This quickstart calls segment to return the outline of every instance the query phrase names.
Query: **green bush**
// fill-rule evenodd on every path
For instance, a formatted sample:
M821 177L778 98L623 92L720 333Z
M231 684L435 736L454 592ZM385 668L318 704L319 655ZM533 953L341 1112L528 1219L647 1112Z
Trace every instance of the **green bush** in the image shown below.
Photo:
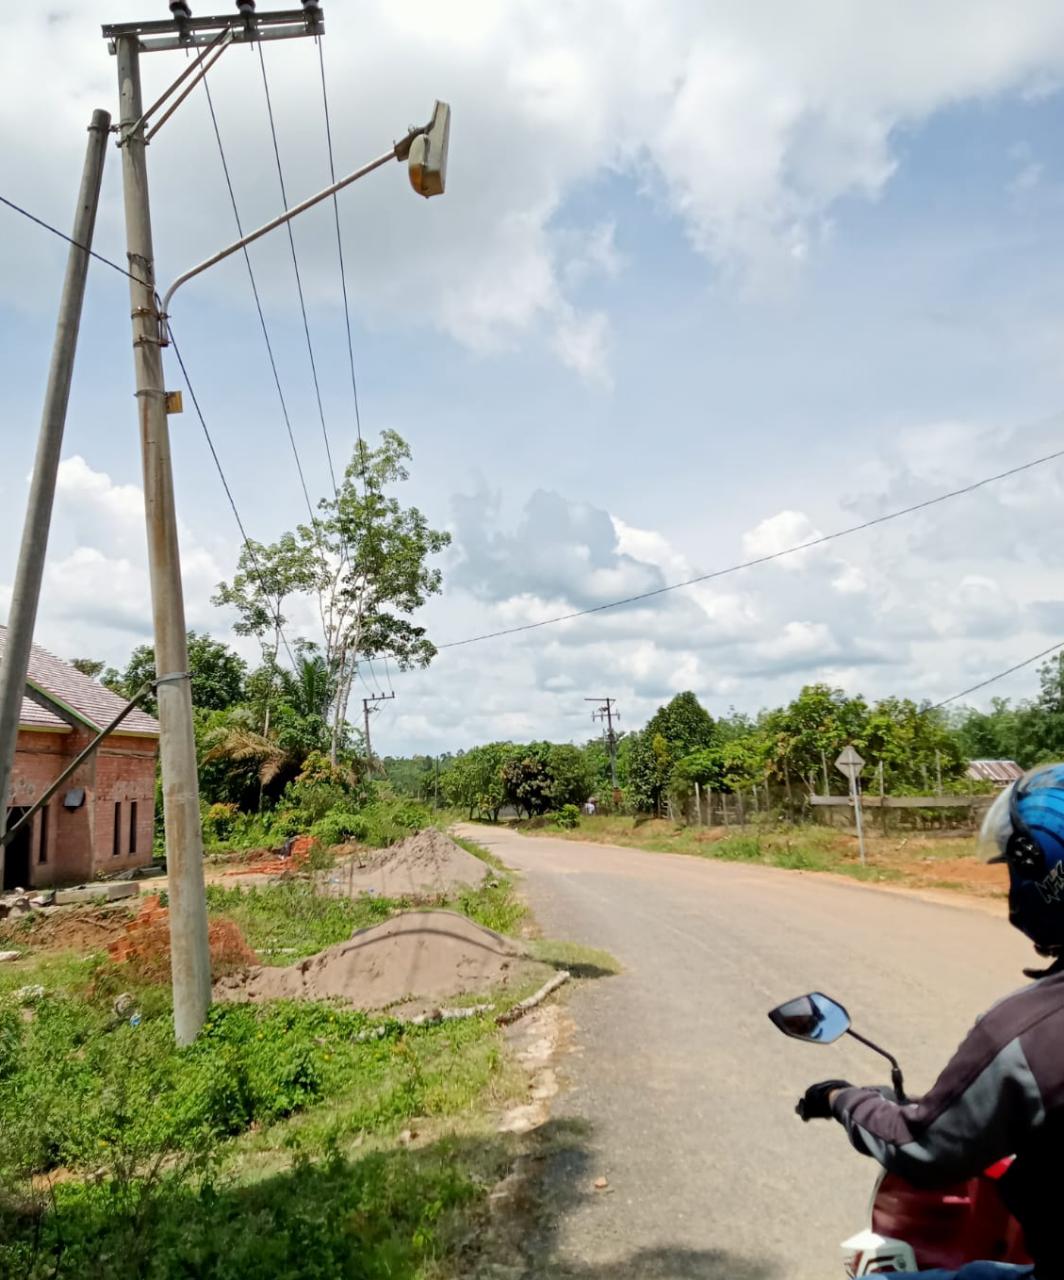
M313 824L311 828L311 835L324 846L329 847L341 844L353 839L364 840L367 825L363 815L339 809L329 810L326 815Z
M229 840L239 813L237 805L229 803L215 803L202 806L202 823L203 839L207 845Z
M580 808L574 804L564 804L561 809L549 815L550 820L552 825L560 829L574 829L578 827L580 822Z

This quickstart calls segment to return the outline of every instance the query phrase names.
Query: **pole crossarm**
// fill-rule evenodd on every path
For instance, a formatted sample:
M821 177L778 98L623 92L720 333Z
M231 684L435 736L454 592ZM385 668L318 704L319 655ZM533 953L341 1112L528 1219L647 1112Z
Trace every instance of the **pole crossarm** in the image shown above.
M116 52L118 40L125 37L136 37L141 53L202 47L212 44L223 32L230 31L232 43L254 43L259 41L319 36L324 33L324 19L319 6L311 5L301 9L246 15L240 13L180 20L159 20L103 25L102 32L112 54Z

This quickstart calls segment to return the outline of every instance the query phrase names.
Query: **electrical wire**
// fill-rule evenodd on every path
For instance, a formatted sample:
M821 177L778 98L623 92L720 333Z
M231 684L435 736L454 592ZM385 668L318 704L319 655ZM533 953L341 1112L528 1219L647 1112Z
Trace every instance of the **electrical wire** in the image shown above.
M285 224L287 232L311 370L317 405L332 487L337 503L339 498L335 472L325 417L316 360L310 330L301 275L291 222ZM289 207L271 97L262 44L257 44L270 129L283 207Z
M1064 449L1060 449L931 498L789 547L681 581L598 605L537 621L438 644L439 651L538 629L643 601L780 559L889 522L934 506L1064 457Z
M317 528L316 516L310 496L281 381L254 271L247 246L242 250L247 269L254 301L287 434L295 463L300 485L312 525ZM202 81L206 95L210 115L239 239L244 237L244 232L208 79L205 75Z
M805 542L713 572L616 601L537 622L441 644L438 649L450 648L535 629L661 595L806 550L931 507L1064 457L1063 448L915 504ZM168 322L171 343L228 500L252 561L258 564L223 470L174 336L172 324ZM928 707L927 711L937 710L972 694L1064 648L1063 640ZM70 244L85 250L92 257L138 283L147 283L112 260L88 247L1 194L1 203ZM294 660L287 639L281 630L281 636L290 659ZM373 692L359 669L359 675L368 692ZM260 575L260 587L266 588Z
M1064 648L1063 640L977 683L926 708L926 712L934 711L942 708L990 685Z
M360 474L364 474L365 458L365 448L363 440L351 321L338 200L335 192L332 198L336 236L350 375L354 407ZM323 42L319 37L317 41L330 177L330 183L335 184L336 178L330 113L324 63Z
M126 268L83 243L75 240L70 236L6 197L0 194L0 202L42 228L74 247L82 249L92 258L110 267L128 279L149 287L153 287L149 282L131 272Z
M385 666L385 670L389 691L390 693L394 695L394 690L391 677L389 663L389 656L386 652L383 656Z
M170 321L167 321L170 344L173 348L180 370L221 482L261 589L266 599L270 598L262 569L237 506L199 402L192 385ZM293 668L298 666L282 626L279 612L276 612L273 620Z

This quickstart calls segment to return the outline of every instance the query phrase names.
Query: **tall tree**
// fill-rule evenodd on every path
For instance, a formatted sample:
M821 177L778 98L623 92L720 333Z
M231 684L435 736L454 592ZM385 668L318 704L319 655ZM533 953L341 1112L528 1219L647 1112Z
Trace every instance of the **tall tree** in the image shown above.
M402 670L427 666L437 652L423 628L412 621L411 615L442 588L442 571L429 565L429 559L450 544L450 534L432 528L418 507L404 507L390 490L410 477L405 465L411 455L406 443L395 431L384 431L378 448L356 451L335 496L319 503L321 516L310 525L300 525L297 536L314 567L324 635L324 657L334 682L332 756L334 760L359 662L387 655Z
M271 710L277 685L278 659L286 619L283 610L288 598L313 591L316 585L315 563L310 550L291 533L285 533L275 544L264 544L248 540L240 552L237 571L231 583L220 583L212 600L213 605L233 607L239 616L233 628L238 635L256 636L262 649L265 679L261 681L263 693L263 734L269 734Z

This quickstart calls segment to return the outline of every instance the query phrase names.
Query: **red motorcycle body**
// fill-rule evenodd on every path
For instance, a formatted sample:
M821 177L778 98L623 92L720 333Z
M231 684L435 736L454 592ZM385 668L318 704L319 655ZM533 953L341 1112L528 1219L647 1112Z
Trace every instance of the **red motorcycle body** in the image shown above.
M977 1259L1027 1265L1031 1260L1024 1248L1022 1230L1001 1199L996 1184L1011 1163L1011 1159L1001 1161L980 1176L942 1188L931 1190L915 1187L896 1175L883 1173L873 1195L871 1221L872 1235L883 1243L879 1246L847 1253L847 1269L852 1276L881 1274L904 1269L899 1252L889 1247L892 1241L909 1245L919 1270L955 1270Z

